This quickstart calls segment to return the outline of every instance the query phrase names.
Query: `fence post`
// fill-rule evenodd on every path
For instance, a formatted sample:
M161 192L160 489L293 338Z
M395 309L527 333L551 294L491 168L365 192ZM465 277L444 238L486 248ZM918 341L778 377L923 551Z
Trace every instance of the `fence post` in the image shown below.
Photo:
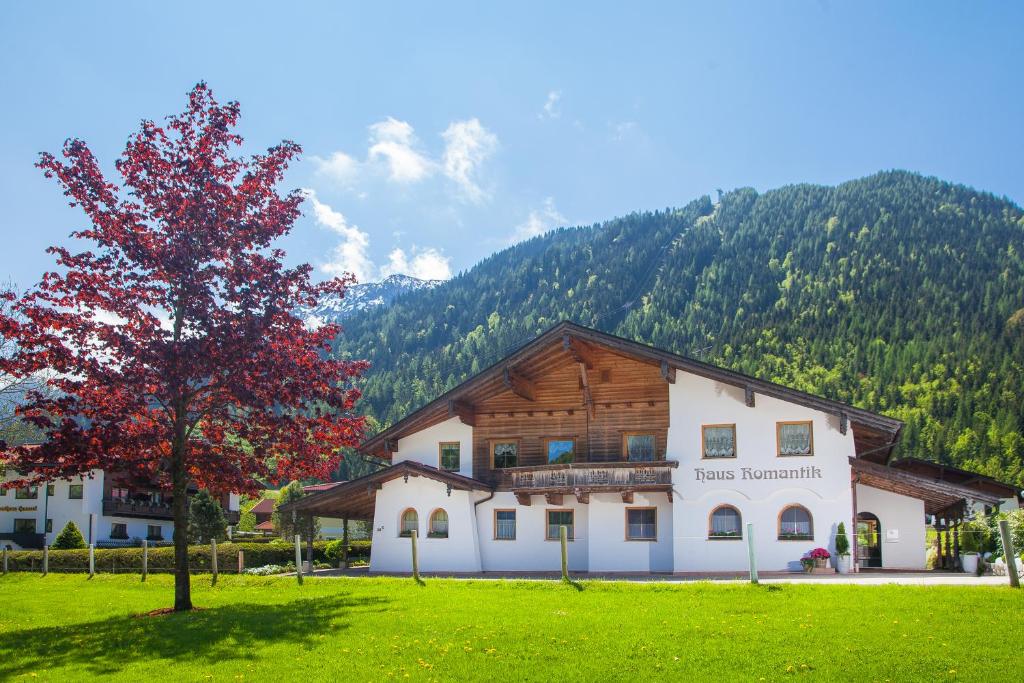
M561 551L561 573L563 581L570 581L568 570L567 539L567 527L563 525L559 527L559 532Z
M238 574L243 574L245 569L244 556L244 551L240 550L238 552Z
M215 538L211 538L211 564L212 576L211 585L215 586L217 582L218 574L217 542Z
M2 571L3 575L8 575L8 551L5 546L2 550Z
M349 538L349 521L346 516L343 520L343 536L342 543L343 541L341 563L341 568L348 569L348 549L350 541Z
M42 565L42 575L45 576L48 574L48 558L49 546L44 543Z
M89 544L89 579L93 578L95 574L95 544Z
M1009 579L1010 586L1016 588L1020 587L1019 580L1013 546L1009 528L1008 520L1000 520L998 524L1003 548L1004 556L1007 566L1007 572Z
M753 530L754 526L753 523L747 523L747 534L748 556L749 566L750 582L755 585L759 583L756 561Z
M142 540L142 568L141 581L144 582L146 581L148 573L148 540Z
M297 580L299 585L302 585L303 581L301 562L301 538L299 534L296 534L294 538L295 548L295 563Z
M418 532L414 529L410 533L412 556L412 565L413 577L416 582L420 581L418 558L418 544L417 540Z

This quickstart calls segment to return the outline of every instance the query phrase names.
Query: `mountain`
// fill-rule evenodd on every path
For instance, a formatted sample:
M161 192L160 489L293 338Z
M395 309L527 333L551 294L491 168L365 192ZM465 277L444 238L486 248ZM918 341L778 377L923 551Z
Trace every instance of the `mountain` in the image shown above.
M325 322L338 322L357 312L365 311L381 306L389 305L401 296L419 290L433 288L440 284L442 280L425 280L405 275L396 274L390 276L379 282L356 284L348 288L344 297L330 297L320 301L318 305L303 311L303 316L312 317Z
M899 453L943 462L1024 484L1024 211L1008 199L913 173L893 170L834 186L792 185L763 193L741 188L718 198L701 197L680 208L636 213L592 226L559 229L496 253L456 278L349 316L336 352L373 361L363 382L365 411L386 425L502 357L508 351L562 318L894 416L907 422Z

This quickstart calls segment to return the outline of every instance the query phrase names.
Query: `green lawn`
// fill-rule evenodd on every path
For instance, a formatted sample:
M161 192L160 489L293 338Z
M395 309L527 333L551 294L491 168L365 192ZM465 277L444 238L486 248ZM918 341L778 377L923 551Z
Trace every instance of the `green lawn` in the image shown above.
M823 680L1024 680L1024 592L1001 587L924 587L825 585L750 586L699 583L682 585L585 582L577 587L553 582L501 582L429 580L422 587L407 579L314 579L299 588L293 579L223 576L215 589L206 577L194 578L194 601L203 611L155 617L136 615L171 604L171 576L153 574L144 585L136 577L14 574L0 578L0 678L79 680L101 675L127 680L340 680L373 681L392 678L424 680L676 680L699 677L714 680L784 680L794 676Z

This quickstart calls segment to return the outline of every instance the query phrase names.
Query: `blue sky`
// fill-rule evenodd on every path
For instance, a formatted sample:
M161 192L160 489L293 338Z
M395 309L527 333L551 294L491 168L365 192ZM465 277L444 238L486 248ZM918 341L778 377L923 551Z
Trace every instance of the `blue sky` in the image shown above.
M368 281L396 271L437 278L459 271L512 242L558 225L592 223L632 211L682 205L701 194L744 186L765 190L795 181L831 184L890 168L908 168L1024 201L1024 55L1019 38L1024 6L1016 3L634 3L505 3L374 3L374 8L327 3L174 3L172 12L160 3L26 3L7 4L0 21L0 83L5 100L0 112L0 278L31 286L52 263L43 250L83 224L80 212L67 207L57 186L32 166L39 151L58 151L66 136L85 138L108 169L141 118L157 119L184 108L185 94L197 80L206 80L220 99L241 101L247 149L256 152L285 137L303 144L304 159L291 170L285 186L310 189L305 216L284 243L291 262L312 262L319 278L349 268Z

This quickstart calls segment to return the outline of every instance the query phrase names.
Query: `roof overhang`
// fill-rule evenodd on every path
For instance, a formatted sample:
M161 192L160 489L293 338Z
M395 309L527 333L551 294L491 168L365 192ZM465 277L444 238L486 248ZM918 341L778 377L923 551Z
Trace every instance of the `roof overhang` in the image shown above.
M509 370L514 372L518 364L546 351L563 350L572 356L581 345L594 344L626 357L659 366L668 381L674 381L675 371L679 370L743 389L749 402L753 403L756 393L805 406L838 417L841 430L852 427L858 456L881 462L887 461L904 424L899 420L843 403L790 388L592 329L565 320L513 351L504 358L403 418L390 427L361 444L359 451L379 457L390 458L399 438L454 417L467 421L472 419L472 398L509 389Z
M306 496L281 506L278 512L321 517L346 518L352 520L373 520L376 492L387 482L398 478L421 477L437 481L447 486L449 490L472 490L493 491L492 487L477 480L412 461L405 461L370 474Z
M900 469L856 458L850 458L851 468L856 483L925 501L925 513L940 515L970 501L993 505L1000 503L1001 499L998 495L974 489L970 487L916 474Z

